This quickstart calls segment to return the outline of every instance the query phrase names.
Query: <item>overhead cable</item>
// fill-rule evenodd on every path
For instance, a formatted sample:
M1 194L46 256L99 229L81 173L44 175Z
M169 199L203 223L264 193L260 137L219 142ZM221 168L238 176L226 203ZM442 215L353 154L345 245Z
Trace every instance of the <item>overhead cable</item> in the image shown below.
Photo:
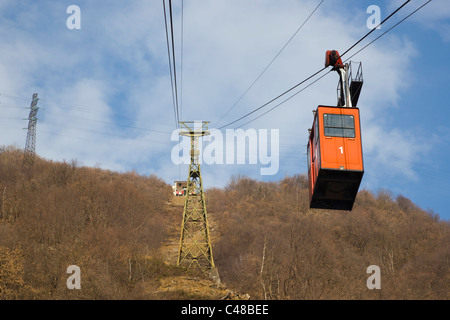
M257 108L235 120L223 126L219 127L220 130L231 125L249 116L270 104L296 88L317 75L323 71L328 67L324 67L311 75L294 86ZM411 0L408 0L400 6L386 18L382 21L376 27L371 30L346 50L341 56L341 57L348 52L363 40L375 30L375 29L383 24L407 4ZM296 95L293 95L276 106L264 114L266 114L291 98ZM320 77L320 78L313 82L314 83L324 77ZM300 92L304 90L302 89ZM253 119L256 120L257 118Z
M324 1L325 0L322 0L315 8L310 14L303 22L300 26L290 38L269 63L258 76L250 85L245 91L228 110L218 121L219 122L223 120L229 113L243 98L251 89L255 84L269 68L273 63L289 44L298 33L317 10Z
M169 39L169 29L167 21L167 17L165 0L163 0L164 24L165 22L166 39L167 49L168 55L169 69L171 83L172 97L173 107L176 127L178 127L179 119L178 103L177 92L176 78L175 59L175 55L173 45L174 45L173 34L172 12L171 7L171 0L169 0L170 19L171 31L171 42ZM172 55L171 53L172 50Z

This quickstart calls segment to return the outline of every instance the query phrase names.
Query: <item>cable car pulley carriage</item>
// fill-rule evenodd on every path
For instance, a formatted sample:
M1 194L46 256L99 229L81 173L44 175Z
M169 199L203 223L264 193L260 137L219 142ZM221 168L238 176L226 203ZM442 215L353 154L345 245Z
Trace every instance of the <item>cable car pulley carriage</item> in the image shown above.
M359 109L356 107L363 82L361 62L357 70L356 77L352 75L351 64L343 64L338 52L333 50L326 53L325 67L332 66L339 74L340 78L338 86L338 106L327 106L319 105L314 112L314 119L312 127L309 131L309 139L307 147L310 208L332 209L339 210L352 210L353 205L364 173Z

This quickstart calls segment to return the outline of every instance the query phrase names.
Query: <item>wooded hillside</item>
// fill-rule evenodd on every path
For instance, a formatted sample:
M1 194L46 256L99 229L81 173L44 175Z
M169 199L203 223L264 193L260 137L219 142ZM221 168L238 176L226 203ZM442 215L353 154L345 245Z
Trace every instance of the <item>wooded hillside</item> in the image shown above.
M156 253L166 235L165 220L166 204L171 194L171 188L158 177L143 177L132 173L120 174L103 170L79 166L76 161L57 163L37 158L31 173L22 169L22 151L12 148L3 148L0 153L0 299L129 299L146 297L144 285L155 277L154 273L160 271L161 265ZM68 290L66 284L69 275L65 272L69 265L78 265L82 271L82 290Z
M210 221L214 224L213 255L223 284L256 299L449 299L450 224L417 207L407 198L400 196L394 198L388 191L373 192L361 190L352 212L313 210L308 209L307 180L301 175L270 183L259 182L245 177L234 177L225 189L210 189L206 191L207 209ZM161 249L169 236L176 239L171 227L181 224L182 209L167 206L172 197L171 187L156 176L145 177L132 173L119 173L81 166L75 161L59 163L37 158L32 171L22 169L23 152L13 147L2 147L0 151L0 299L172 299L199 298L203 295L189 296L180 288L169 294L155 293L161 282L171 276L183 276L186 272L163 260ZM82 271L82 290L68 290L66 283L69 276L66 270L69 265L78 265ZM381 290L368 290L366 268L377 264L381 270Z
M399 196L394 199L388 191L380 191L376 194L366 190L360 191L352 211L310 210L308 206L308 191L307 178L301 175L287 178L275 183L261 183L245 177L237 177L223 190L215 189L208 192L208 203L209 213L213 214L220 229L221 238L214 246L216 264L224 281L259 298L276 299L448 299L450 292L450 224L439 220L438 216L420 209L405 197ZM366 283L370 275L365 272L370 265L379 265L381 276L381 290L368 290Z

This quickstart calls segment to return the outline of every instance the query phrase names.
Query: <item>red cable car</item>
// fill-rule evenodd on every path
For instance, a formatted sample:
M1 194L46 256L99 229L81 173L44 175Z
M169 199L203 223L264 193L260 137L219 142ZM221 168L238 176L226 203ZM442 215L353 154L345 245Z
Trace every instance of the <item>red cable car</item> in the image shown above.
M356 106L362 85L362 70L360 64L356 77L352 78L350 65L343 65L337 51L327 51L326 60L326 66L332 65L334 69L340 74L338 106L319 106L314 112L314 118L313 125L310 131L307 149L310 208L332 209L339 210L352 210L353 205L364 173L359 109ZM349 77L352 82L349 84Z

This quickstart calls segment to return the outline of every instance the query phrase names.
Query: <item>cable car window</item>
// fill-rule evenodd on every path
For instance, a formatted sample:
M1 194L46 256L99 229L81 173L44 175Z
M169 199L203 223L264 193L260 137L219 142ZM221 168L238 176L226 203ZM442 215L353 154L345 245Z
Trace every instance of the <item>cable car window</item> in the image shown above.
M354 115L328 114L324 114L324 132L325 136L338 137L355 138L355 130Z

